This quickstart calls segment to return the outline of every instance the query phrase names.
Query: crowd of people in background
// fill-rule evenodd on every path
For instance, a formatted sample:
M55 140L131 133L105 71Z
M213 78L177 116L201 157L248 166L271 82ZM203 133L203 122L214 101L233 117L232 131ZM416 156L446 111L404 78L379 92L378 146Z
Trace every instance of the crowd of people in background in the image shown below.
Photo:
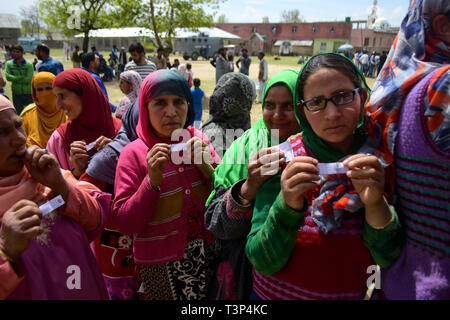
M381 69L383 66L387 58L387 54L386 50L381 53L374 51L370 53L366 50L362 50L355 53L353 57L353 60L355 64L361 71L364 75L366 77L372 78L376 78L380 73Z
M21 45L13 45L0 85L11 82L12 98L0 93L0 299L195 300L450 299L450 115L450 2L443 0L412 1L390 53L359 51L353 57L334 52L319 53L302 62L300 70L285 69L270 77L265 52L258 52L257 83L249 76L252 63L245 47L237 60L222 47L210 63L215 69L215 88L207 98L192 64L169 59L163 47L152 57L146 57L144 45L135 42L127 49L114 45L106 60L95 47L81 54L76 46L71 58L74 67L66 70L43 43L36 47L37 65L25 59ZM117 106L110 102L104 81L116 79L123 96ZM381 274L376 285L368 287L368 270L375 265ZM250 114L255 103L261 103L262 117L252 126ZM377 77L373 89L367 85L366 78ZM208 106L209 116L202 122L204 106Z

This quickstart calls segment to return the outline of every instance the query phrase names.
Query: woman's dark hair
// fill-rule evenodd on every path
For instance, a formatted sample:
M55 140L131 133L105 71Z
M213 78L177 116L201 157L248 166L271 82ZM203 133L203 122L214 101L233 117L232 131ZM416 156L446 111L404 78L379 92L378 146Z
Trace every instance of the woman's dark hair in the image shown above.
M300 77L297 84L298 86L297 88L299 96L298 95L299 100L304 98L304 94L303 90L305 85L308 78L317 71L322 68L327 68L334 69L341 72L347 76L354 84L356 88L361 88L363 85L360 73L359 71L353 63L343 56L339 54L322 54L314 57L309 60L304 68Z

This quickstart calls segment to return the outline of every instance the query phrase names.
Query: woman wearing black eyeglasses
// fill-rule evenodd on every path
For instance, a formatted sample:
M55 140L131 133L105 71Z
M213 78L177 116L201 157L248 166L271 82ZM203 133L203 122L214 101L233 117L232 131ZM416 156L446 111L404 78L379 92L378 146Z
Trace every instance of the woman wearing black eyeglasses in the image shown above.
M32 79L31 86L32 96L34 103L25 108L20 115L23 120L23 127L27 135L27 145L36 145L42 148L46 148L47 142L56 128L67 120L67 117L62 109L58 110L56 107L56 96L54 95L52 85L55 75L49 72L39 72Z
M401 229L395 211L389 206L384 193L385 187L383 167L375 156L364 153L361 149L367 137L364 127L364 107L369 91L363 75L350 60L339 54L327 53L314 56L301 69L297 82L296 102L300 102L295 110L302 132L288 139L293 149L294 157L280 173L267 181L258 191L254 207L251 230L247 239L246 252L249 259L256 269L253 274L254 299L362 299L366 293L368 280L375 269L368 268L377 264L387 267L397 258L401 247ZM336 168L345 169L339 172Z

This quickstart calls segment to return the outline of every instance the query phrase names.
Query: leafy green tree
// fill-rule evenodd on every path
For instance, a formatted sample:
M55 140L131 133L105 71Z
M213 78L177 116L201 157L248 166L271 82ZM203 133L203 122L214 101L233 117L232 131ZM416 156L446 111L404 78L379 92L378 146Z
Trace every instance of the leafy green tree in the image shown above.
M117 25L123 25L127 24L150 29L153 32L155 41L157 46L165 49L166 55L172 51L175 37L175 29L180 27L195 30L201 27L209 27L213 26L213 14L206 14L204 8L209 7L214 10L218 10L218 4L220 0L144 0L140 1L132 0L115 0L115 15L113 19Z
M281 15L281 20L282 22L291 23L296 23L303 22L304 20L302 16L300 15L300 11L297 9L292 9L290 10L284 10Z
M269 17L266 16L262 18L262 23L269 23Z
M229 23L228 22L228 20L224 14L223 14L219 16L218 15L217 22L219 24Z
M82 47L84 52L88 52L89 36L89 32L96 29L105 28L112 26L111 18L114 0L40 0L40 11L44 20L49 26L62 31L65 35L70 36L80 33L84 33L83 45Z
M28 34L32 36L38 35L38 38L41 32L45 30L43 21L39 11L39 5L37 1L31 5L24 7L25 6L20 7L20 14L23 18L21 21L21 30L23 35Z

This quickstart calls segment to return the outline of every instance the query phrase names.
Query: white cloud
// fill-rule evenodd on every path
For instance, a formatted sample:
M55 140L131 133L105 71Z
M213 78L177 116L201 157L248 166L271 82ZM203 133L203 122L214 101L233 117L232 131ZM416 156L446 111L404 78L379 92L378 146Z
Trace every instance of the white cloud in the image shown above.
M261 22L262 20L263 15L256 9L252 6L247 6L242 10L241 9L240 13L229 17L230 22L243 22L241 23L250 22Z

